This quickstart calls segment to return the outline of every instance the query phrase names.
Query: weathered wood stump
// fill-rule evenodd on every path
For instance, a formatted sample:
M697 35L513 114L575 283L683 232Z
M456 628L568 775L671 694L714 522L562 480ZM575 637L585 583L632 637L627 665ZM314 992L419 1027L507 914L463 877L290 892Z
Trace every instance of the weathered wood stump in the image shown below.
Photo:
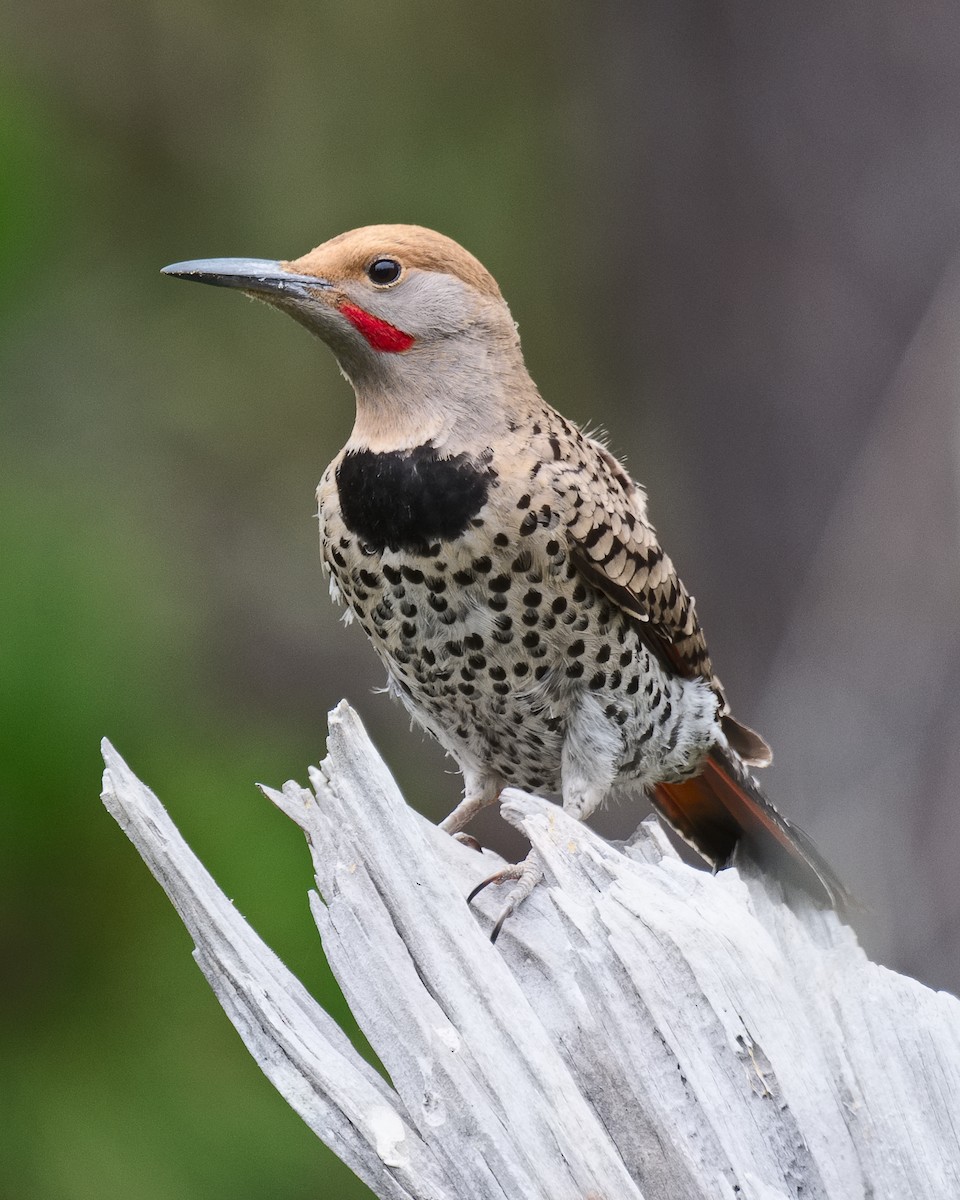
M507 924L495 948L487 938L499 897L485 895L474 913L463 896L493 866L409 809L353 710L343 703L331 714L328 758L311 775L312 791L293 783L267 794L307 834L319 892L310 899L327 957L354 1014L389 1075L389 1084L359 1056L341 1030L248 926L187 846L156 799L105 741L104 800L169 896L196 943L195 958L251 1053L292 1107L379 1197L424 1200L786 1200L947 1199L960 1196L960 1002L867 961L849 927L797 897L788 908L777 884L746 865L712 876L682 863L655 822L646 822L627 846L612 846L547 802L518 792L506 793L503 814L528 836L544 861L548 880Z

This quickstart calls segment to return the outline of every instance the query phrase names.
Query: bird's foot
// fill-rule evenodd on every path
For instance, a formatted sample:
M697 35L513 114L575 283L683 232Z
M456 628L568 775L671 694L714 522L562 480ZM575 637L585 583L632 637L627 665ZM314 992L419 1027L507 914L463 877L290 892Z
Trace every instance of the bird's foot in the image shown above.
M477 838L470 834L462 832L456 832L451 835L454 840L467 847L478 852L482 852L482 848L481 844Z
M538 857L532 849L525 859L515 864L509 864L484 880L473 889L466 899L469 905L479 893L489 885L516 881L515 885L508 895L506 902L491 932L491 942L495 943L505 922L526 898L528 898L545 875Z

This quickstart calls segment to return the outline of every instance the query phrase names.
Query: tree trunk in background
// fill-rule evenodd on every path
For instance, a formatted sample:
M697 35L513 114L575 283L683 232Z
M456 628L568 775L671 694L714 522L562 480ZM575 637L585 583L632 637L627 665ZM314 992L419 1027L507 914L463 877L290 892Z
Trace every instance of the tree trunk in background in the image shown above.
M950 684L958 661L958 365L960 289L948 271L956 253L960 183L960 73L956 68L960 10L938 5L681 4L607 7L592 63L609 140L590 149L590 208L611 356L622 370L622 413L608 420L637 475L651 486L654 518L700 605L715 660L738 711L771 738L779 764L765 779L778 803L805 824L874 912L867 936L880 959L944 987L960 988L956 919L960 912L959 699ZM828 797L846 796L842 811Z

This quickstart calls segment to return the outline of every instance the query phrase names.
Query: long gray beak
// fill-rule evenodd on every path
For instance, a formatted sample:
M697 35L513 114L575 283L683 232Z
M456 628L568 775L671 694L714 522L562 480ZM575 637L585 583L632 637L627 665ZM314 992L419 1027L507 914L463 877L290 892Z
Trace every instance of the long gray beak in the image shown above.
M162 268L163 274L217 286L238 288L245 291L275 294L288 292L295 296L303 296L308 289L328 289L333 286L329 281L315 276L301 275L284 270L280 262L272 260L217 258L176 263Z

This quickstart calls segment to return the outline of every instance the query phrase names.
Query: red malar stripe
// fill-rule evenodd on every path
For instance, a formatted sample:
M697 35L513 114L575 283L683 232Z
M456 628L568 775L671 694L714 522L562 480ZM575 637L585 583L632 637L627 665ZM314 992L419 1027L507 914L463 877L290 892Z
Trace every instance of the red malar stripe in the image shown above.
M415 340L413 336L378 318L359 307L343 301L338 308L374 349L386 352L402 352L408 349Z

